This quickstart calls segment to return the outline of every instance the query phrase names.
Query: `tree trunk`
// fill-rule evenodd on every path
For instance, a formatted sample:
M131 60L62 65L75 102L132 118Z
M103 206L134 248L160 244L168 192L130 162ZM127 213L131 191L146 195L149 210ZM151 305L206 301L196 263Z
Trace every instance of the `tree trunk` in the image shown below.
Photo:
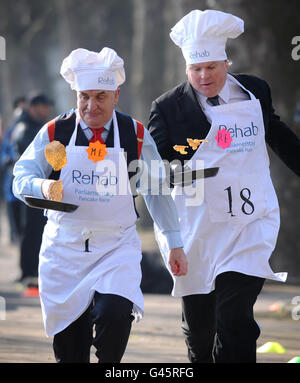
M134 12L133 19L133 29L132 52L132 56L135 60L132 60L131 71L132 102L132 110L133 116L142 121L143 113L143 99L142 94L143 90L142 88L144 77L144 61L143 61L145 41L145 26L146 2L148 1L142 0L133 0L133 8Z

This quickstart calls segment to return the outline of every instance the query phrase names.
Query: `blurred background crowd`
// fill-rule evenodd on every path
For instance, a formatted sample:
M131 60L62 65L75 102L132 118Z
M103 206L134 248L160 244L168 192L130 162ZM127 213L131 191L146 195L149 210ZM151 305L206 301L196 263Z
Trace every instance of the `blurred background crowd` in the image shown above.
M62 61L72 50L80 47L99 52L105 46L115 49L124 60L127 80L122 86L118 110L132 115L147 125L151 103L156 97L185 80L185 63L180 51L169 39L170 29L179 19L193 9L215 9L233 14L245 20L245 33L228 44L227 52L232 64L229 72L253 74L266 80L271 87L274 107L283 120L300 136L300 58L292 54L294 36L300 36L299 22L300 6L299 0L251 0L106 0L50 0L46 1L30 0L0 0L0 36L5 38L6 60L0 60L0 134L1 163L0 180L1 215L6 213L10 228L10 241L20 243L20 279L36 277L31 270L35 268L24 254L39 246L40 231L30 229L44 226L42 214L35 213L37 217L29 217L34 209L27 210L23 204L15 199L11 192L12 170L14 164L43 124L55 116L75 106L75 95L59 74ZM276 249L271 261L272 267L277 271L289 271L288 283L300 284L300 180L270 152L271 172L281 208L281 229ZM145 233L152 230L152 222L149 215L144 211L138 229ZM144 262L149 266L152 257L150 245L150 254L145 254ZM138 198L139 209L145 210L142 198ZM165 291L162 285L160 292ZM33 226L27 222L35 222Z

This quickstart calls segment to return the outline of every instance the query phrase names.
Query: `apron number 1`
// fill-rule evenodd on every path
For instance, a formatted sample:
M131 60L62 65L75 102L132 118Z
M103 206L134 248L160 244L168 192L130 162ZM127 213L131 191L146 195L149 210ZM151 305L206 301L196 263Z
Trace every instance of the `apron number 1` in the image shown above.
M241 199L245 202L242 205L241 209L244 214L249 215L253 214L255 209L254 204L250 201L251 193L250 189L246 188L245 188L240 191L240 195ZM224 189L224 191L227 191L228 197L229 209L228 214L231 214L232 217L236 216L234 215L232 209L232 197L231 186L227 187L229 188ZM249 206L248 208L246 207Z
M88 238L85 242L85 248L84 252L91 252L89 249L89 240Z

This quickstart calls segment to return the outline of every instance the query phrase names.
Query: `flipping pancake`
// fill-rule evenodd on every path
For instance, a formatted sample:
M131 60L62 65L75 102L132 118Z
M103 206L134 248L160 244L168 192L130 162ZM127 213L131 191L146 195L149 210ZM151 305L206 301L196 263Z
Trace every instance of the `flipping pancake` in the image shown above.
M65 146L58 141L54 140L45 147L44 151L47 162L51 165L54 171L58 171L60 170L66 165L67 161Z
M180 152L180 154L187 154L186 150L184 149L188 148L188 146L180 145L174 145L173 148L175 151Z
M199 147L202 142L208 142L208 140L204 139L195 139L187 138L187 141L194 151Z

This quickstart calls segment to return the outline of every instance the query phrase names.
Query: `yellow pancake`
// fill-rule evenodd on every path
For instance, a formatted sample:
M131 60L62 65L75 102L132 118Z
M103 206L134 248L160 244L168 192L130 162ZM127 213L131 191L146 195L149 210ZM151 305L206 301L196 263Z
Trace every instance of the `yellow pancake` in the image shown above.
M186 150L184 149L188 148L188 146L180 145L174 145L173 148L175 151L180 152L180 154L187 154Z
M54 171L58 171L60 170L66 165L67 161L65 146L58 141L53 141L47 145L44 150L45 156L47 161L52 167Z

